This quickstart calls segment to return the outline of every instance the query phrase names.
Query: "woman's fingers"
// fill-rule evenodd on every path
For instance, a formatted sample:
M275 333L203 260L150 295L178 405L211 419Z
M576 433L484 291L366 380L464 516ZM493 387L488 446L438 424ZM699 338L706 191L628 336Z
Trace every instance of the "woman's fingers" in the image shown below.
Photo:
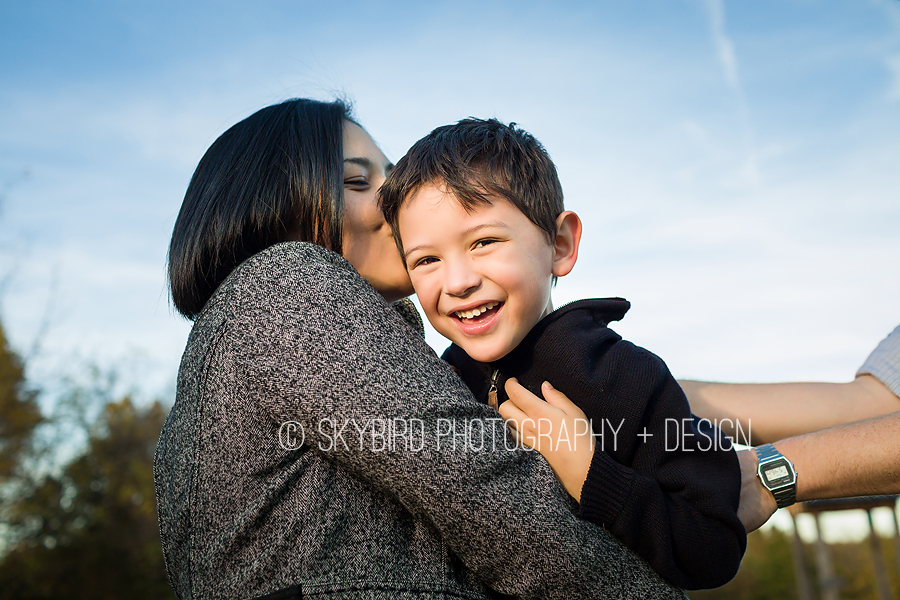
M547 382L541 387L546 403L512 379L505 386L510 399L499 407L500 413L507 421L519 443L535 449L544 456L567 491L576 499L580 499L581 490L593 457L594 447L593 434L585 413L564 394Z
M571 417L586 419L585 413L564 394L552 386L549 382L545 381L542 386L542 393L546 402L562 411L567 415Z
M510 399L499 406L498 411L506 423L515 429L518 428L518 424L528 418L527 414L520 410Z
M517 446L526 447L532 447L525 443L515 425L515 421L506 421L507 426L512 434Z
M536 411L540 411L541 407L546 406L546 403L539 397L532 393L523 386L514 378L510 378L504 386L510 401L528 415L533 415Z
M533 394L512 377L506 384L506 390L511 401L529 415L533 417L541 415L554 414L550 406L563 412L567 417L586 418L584 412L568 398L565 394L553 387L551 383L546 381L542 385L541 391L543 399Z
M517 444L528 447L533 447L533 419L519 408L511 401L509 400L500 405L499 410L501 416L513 434Z
M523 387L514 379L509 379L505 387L510 400L501 405L500 410L501 415L516 432L517 439L524 445L535 449L543 453L542 446L552 446L554 433L559 431L560 424L567 417L561 410L549 404Z

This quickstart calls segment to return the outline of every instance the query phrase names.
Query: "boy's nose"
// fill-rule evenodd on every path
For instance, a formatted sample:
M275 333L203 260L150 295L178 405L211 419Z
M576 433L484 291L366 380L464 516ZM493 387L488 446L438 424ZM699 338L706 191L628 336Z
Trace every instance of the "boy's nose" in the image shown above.
M481 278L475 270L464 264L449 265L446 270L445 285L446 294L456 297L465 297L479 288L481 282Z

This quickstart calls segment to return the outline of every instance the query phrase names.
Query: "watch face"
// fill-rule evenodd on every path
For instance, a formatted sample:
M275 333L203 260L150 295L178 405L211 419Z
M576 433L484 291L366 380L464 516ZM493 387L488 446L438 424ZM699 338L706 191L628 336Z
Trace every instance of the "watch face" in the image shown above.
M761 474L767 488L771 489L780 487L794 482L794 475L788 467L788 464L785 459L781 458L763 465L761 469Z

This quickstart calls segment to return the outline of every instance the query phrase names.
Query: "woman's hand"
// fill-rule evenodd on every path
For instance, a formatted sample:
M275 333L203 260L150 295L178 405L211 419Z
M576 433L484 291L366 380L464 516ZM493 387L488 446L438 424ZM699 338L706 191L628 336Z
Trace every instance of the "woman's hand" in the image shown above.
M548 381L542 385L542 392L546 402L529 392L514 379L509 379L504 387L510 399L499 406L499 411L520 443L536 450L543 455L568 493L579 502L583 485L587 477L594 451L594 442L590 424L584 412L569 400L567 396L554 388Z

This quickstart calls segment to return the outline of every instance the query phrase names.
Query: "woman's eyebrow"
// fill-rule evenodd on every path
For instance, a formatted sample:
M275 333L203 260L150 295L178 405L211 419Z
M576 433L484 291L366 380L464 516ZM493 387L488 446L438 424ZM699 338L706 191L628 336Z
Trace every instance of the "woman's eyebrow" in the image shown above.
M366 168L370 168L374 165L370 159L363 157L349 157L343 159L343 163L351 163L359 165Z
M374 165L372 161L365 157L349 157L343 159L343 163L348 163L356 164L368 169L372 169ZM385 174L390 173L393 169L395 165L389 162L385 166Z

